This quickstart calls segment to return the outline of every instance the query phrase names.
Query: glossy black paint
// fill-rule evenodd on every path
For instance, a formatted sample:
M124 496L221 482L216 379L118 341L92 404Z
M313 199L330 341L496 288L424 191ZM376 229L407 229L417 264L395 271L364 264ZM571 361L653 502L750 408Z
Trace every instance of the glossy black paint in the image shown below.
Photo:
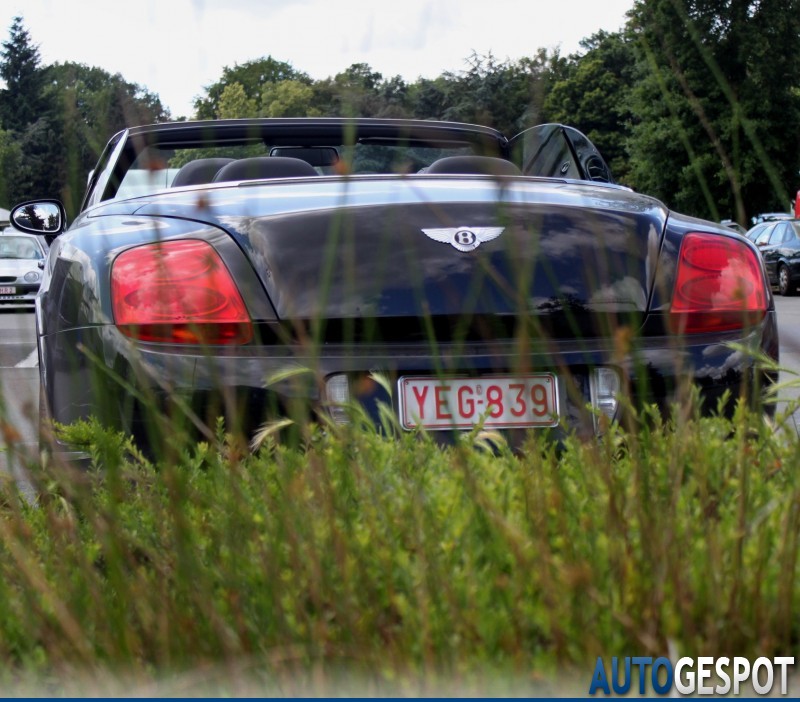
M800 220L788 220L775 222L763 230L755 240L756 245L760 248L767 272L770 284L776 287L781 295L794 295L800 282Z
M126 427L147 444L150 430L163 437L165 430L145 408L153 402L177 423L189 424L191 420L176 403L176 397L206 426L213 427L216 415L226 415L229 429L249 435L265 422L285 415L307 421L324 408L324 379L335 373L347 373L369 415L378 421L378 401L397 409L396 399L389 397L369 376L379 371L393 383L402 375L465 373L498 374L531 369L558 373L564 423L585 436L593 434L593 421L586 409L590 368L611 365L624 373L638 402L654 403L665 409L679 398L684 375L691 372L692 380L702 389L708 409L716 409L718 400L728 391L735 398L758 381L751 360L725 343L762 344L766 350L777 350L776 314L771 310L759 332L741 338L734 334L696 340L692 345L665 344L663 337L642 340L622 359L612 343L594 343L589 349L582 341L528 342L522 359L520 343L514 340L473 343L439 343L434 354L429 342L382 345L326 344L317 349L304 344L262 344L222 350L209 355L205 350L143 344L134 347L114 327L89 327L61 333L56 343L43 338L42 349L51 413L66 423L94 414L114 426ZM289 369L308 370L306 374L266 387L268 379ZM127 383L136 387L138 397L127 390Z
M617 368L636 401L668 405L687 381L699 384L710 407L726 392L751 395L764 383L751 358L728 345L735 341L778 358L778 334L773 304L760 324L743 331L676 337L669 331L669 311L681 239L696 230L742 239L725 227L671 213L660 202L606 182L611 176L592 144L558 125L510 141L493 130L465 125L361 120L248 120L240 122L137 128L113 137L92 178L83 210L68 231L54 240L37 303L37 326L44 410L61 424L95 415L146 440L157 417L146 409L150 402L164 408L171 422L187 422L202 434L218 414L226 415L229 428L249 434L263 422L287 415L304 420L326 412L325 380L334 374L347 373L354 396L376 420L379 401L398 406L370 376L381 372L393 385L401 375L556 373L564 428L592 434L595 422L587 410L590 370L599 366ZM264 130L273 146L338 146L348 129L364 142L396 139L439 147L455 139L479 153L519 159L536 177L413 174L312 177L173 188L126 199L114 199L120 176L142 144L201 144L212 133L230 139L262 139ZM254 341L234 348L133 342L114 326L109 284L114 258L132 246L174 239L200 239L211 244L235 279L255 328ZM467 253L427 236L423 230L439 227L502 227L502 234ZM547 152L547 162L536 160L556 138L567 140Z

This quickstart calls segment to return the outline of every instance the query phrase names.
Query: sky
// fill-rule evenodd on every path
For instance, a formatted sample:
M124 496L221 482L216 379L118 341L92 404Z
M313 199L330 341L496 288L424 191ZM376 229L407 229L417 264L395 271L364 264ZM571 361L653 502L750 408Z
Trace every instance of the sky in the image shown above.
M126 3L109 0L0 0L0 38L5 41L14 16L21 16L44 64L70 61L98 67L156 93L174 117L191 116L193 99L203 94L203 88L222 78L222 69L269 55L318 80L333 76L355 63L365 63L388 79L399 74L408 82L466 69L469 55L492 53L500 62L534 55L539 48L559 49L563 56L580 50L579 42L602 29L613 32L621 29L634 0L138 0Z

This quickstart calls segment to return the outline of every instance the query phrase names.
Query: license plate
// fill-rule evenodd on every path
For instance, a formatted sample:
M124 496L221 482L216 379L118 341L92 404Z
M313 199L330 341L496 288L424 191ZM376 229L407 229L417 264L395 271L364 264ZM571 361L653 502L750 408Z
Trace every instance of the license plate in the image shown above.
M16 288L14 287L0 287L0 295L15 295L16 293Z
M401 377L398 381L401 426L409 430L420 427L431 430L468 429L483 420L484 428L522 428L551 427L558 424L558 396L556 378L551 374L531 374L522 376L460 377L435 378L430 376Z

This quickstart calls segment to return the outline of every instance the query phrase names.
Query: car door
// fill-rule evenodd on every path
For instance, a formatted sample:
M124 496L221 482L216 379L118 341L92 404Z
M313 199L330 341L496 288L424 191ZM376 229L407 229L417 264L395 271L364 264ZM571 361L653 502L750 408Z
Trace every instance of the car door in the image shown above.
M520 167L524 174L529 176L563 178L610 183L614 182L611 172L597 148L577 129L560 124L544 124L525 130L511 139L509 145L512 160Z
M760 223L755 225L745 233L746 238L755 243L766 227L771 226L767 223Z
M777 284L777 270L780 257L780 246L785 234L787 234L788 225L784 222L779 222L765 229L756 241L756 245L760 248L762 256L764 260L770 283L774 285Z
M788 267L791 279L796 279L800 273L800 222L796 221L788 221L783 223L784 233L778 246L778 261Z

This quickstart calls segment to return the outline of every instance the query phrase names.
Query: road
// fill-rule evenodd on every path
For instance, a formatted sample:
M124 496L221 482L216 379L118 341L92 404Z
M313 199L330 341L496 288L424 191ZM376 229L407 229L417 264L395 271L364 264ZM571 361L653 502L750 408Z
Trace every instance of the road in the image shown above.
M780 357L781 366L786 370L781 373L780 382L791 384L780 392L780 396L784 398L794 406L800 404L800 297L789 298L776 296L776 308L778 312L778 321L780 340ZM793 412L794 429L800 433L800 408Z
M20 433L24 443L31 444L36 442L38 422L38 367L35 343L35 330L32 310L21 308L0 308L0 411L5 410L0 419L4 419Z
M23 473L21 467L26 457L36 459L38 447L38 374L33 313L31 309L2 307L0 311L0 476L11 474L18 480ZM796 386L785 389L781 396L788 401L800 400L800 298L786 298L777 296L776 301L781 341L781 364L786 370L781 373L781 381L797 380ZM800 433L800 409L793 414L796 430ZM13 451L8 451L9 440L13 441Z
M28 491L28 482L25 476L24 466L28 460L36 460L38 448L38 392L39 388L37 356L36 352L34 316L31 308L3 306L0 310L0 477L11 475L24 491Z

